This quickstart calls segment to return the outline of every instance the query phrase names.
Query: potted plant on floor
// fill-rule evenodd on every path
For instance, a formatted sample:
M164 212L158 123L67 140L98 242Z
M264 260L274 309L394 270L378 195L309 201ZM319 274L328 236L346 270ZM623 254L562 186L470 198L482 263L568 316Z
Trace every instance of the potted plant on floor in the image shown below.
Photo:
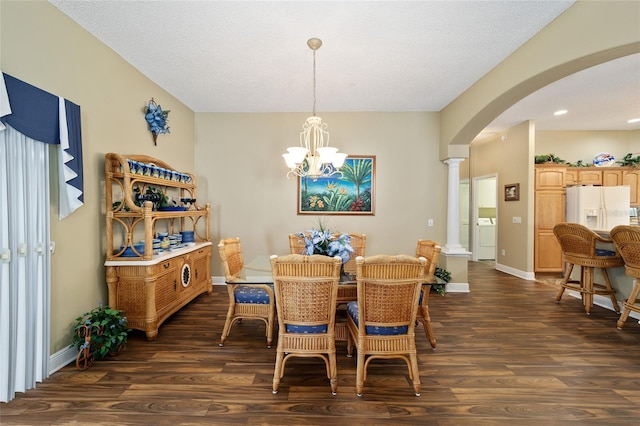
M127 341L127 337L130 330L127 326L127 320L121 311L105 306L100 301L98 306L90 311L76 318L76 324L74 328L74 334L71 346L79 350L76 360L76 364L77 368L83 370L91 366L94 360L102 359L110 355L115 355L124 349Z
M451 281L451 273L444 268L436 267L434 274L437 280L437 284L432 284L432 289L436 291L439 295L446 295L446 284Z

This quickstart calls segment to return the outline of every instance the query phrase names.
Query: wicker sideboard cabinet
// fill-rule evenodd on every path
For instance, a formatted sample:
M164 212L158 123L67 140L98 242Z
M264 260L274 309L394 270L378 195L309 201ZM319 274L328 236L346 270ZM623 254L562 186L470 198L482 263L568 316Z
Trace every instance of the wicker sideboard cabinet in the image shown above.
M210 268L212 245L210 238L210 204L202 205L197 203L195 176L188 173L176 170L163 161L145 155L123 155L108 153L105 157L106 234L106 280L109 292L109 306L124 311L130 328L144 331L148 340L154 340L158 333L158 328L167 318L199 295L212 292ZM181 238L192 240L185 243L168 245L169 241Z

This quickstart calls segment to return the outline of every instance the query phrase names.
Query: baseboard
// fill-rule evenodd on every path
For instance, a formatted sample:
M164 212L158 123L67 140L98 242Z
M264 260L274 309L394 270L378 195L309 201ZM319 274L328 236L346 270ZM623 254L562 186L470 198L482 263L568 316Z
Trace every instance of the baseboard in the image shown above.
M607 309L612 311L616 311L613 307L612 302L610 298L605 296L596 294L594 297L593 304ZM581 295L579 292L571 290L567 290L564 292L575 298L581 299ZM633 311L631 311L629 317L640 321L640 314ZM622 313L623 308L622 303L618 302L619 308Z
M532 281L535 280L535 273L523 271L500 264L496 262L495 265L495 269L502 272L515 276L519 278Z
M50 375L69 364L70 363L75 362L78 352L77 348L71 347L66 347L66 348L55 353L50 355L49 362L49 375Z
M446 292L449 293L469 293L470 291L469 283L447 283L446 286Z

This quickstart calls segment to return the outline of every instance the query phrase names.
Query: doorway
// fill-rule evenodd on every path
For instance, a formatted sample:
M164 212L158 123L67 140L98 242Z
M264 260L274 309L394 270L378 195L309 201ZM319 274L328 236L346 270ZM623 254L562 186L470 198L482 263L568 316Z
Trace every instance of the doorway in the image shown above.
M496 257L497 213L497 175L494 174L477 177L473 179L472 224L472 234L473 245L472 258L474 261L485 260L495 261Z
M465 179L460 182L459 187L459 226L460 244L467 252L471 251L469 245L471 240L470 235L470 221L471 216L470 201L469 180Z

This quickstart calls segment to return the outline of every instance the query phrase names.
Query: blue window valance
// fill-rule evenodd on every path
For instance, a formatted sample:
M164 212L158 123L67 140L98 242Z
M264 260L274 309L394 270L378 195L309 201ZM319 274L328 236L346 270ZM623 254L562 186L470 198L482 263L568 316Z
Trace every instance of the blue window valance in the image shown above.
M2 73L0 96L5 96L9 99L0 99L0 105L7 105L0 109L0 120L3 124L8 125L30 138L44 143L61 145L60 150L60 218L64 218L84 203L83 186L83 173L80 107L72 102L47 92L18 79L6 73Z

